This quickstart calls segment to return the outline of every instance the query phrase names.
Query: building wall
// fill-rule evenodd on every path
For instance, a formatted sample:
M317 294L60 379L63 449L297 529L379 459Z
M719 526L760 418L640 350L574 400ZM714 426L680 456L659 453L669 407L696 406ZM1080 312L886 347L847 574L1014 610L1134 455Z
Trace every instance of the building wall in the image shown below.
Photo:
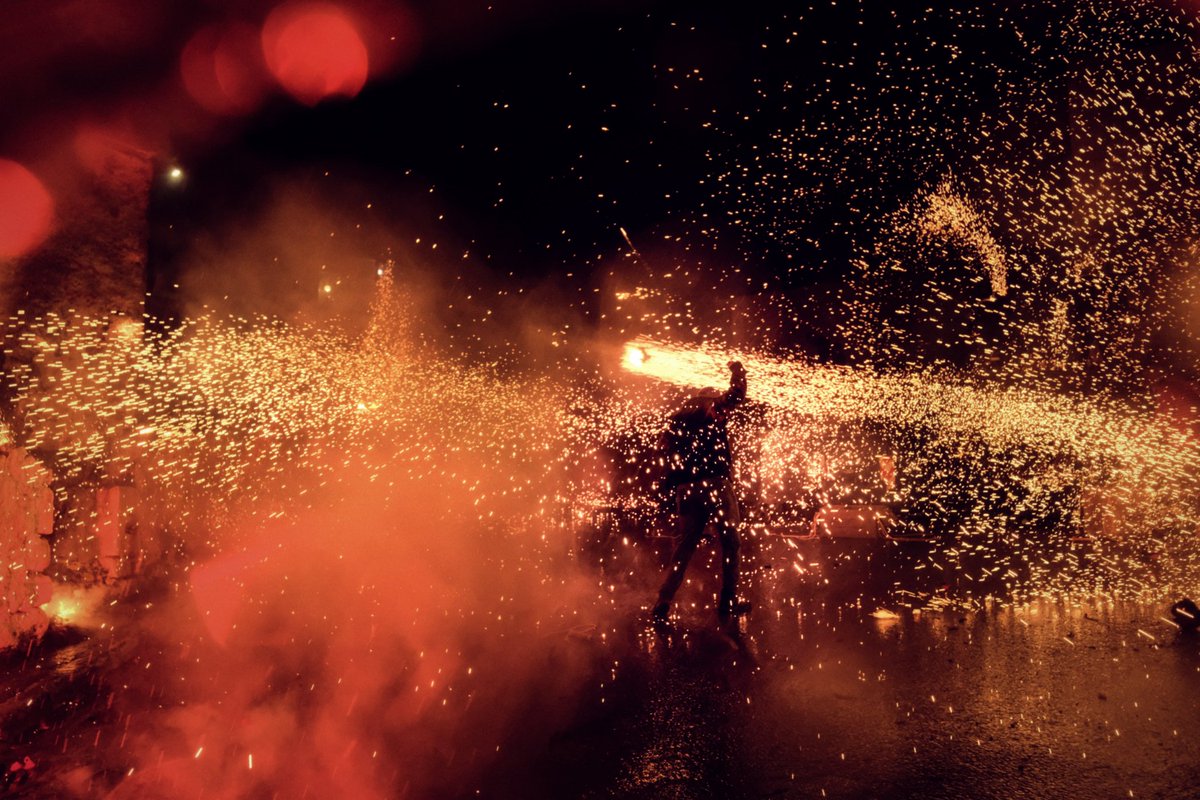
M55 231L38 250L0 268L0 305L5 311L0 412L0 649L45 632L49 620L39 607L51 599L52 581L112 583L133 569L125 538L136 492L129 479L131 469L110 447L89 444L114 439L110 407L120 407L111 395L124 389L89 373L85 362L113 361L104 352L135 349L139 342L146 287L147 207L154 168L150 155L115 143L91 152L70 196L56 196ZM135 331L133 341L125 342L126 330Z

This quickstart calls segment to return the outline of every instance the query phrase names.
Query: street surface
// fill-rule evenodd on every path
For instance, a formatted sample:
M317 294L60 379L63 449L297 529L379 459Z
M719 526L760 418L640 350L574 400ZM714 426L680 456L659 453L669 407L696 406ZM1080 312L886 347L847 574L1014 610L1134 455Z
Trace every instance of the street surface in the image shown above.
M416 727L392 740L394 769L393 796L525 798L1184 798L1197 796L1200 779L1200 637L1181 633L1168 621L1165 602L1122 602L1104 598L916 609L882 602L834 604L828 594L796 592L796 582L756 580L752 596L757 605L739 645L720 634L704 600L716 575L712 558L697 558L672 630L655 631L635 602L644 586L625 586L606 629L588 623L515 637L512 630L494 631L517 664L526 648L529 659L516 684L481 684L450 725ZM171 706L198 702L171 696L174 665L151 616L115 635L110 627L85 633L56 631L42 648L8 659L1 731L9 763L29 757L36 766L8 774L8 797L284 797L263 784L188 783L162 764L202 762L193 743L164 722ZM246 771L242 760L229 756L222 771ZM496 746L480 742L483 730L497 737ZM252 707L274 702L264 690Z

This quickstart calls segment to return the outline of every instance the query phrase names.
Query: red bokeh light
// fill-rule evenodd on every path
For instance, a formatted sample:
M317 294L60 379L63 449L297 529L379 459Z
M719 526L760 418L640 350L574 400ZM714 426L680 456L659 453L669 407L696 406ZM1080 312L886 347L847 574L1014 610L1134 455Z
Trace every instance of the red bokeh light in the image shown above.
M49 233L54 213L54 201L40 180L21 164L0 158L0 259L14 258L24 255L38 246Z
M370 77L374 79L403 71L413 64L420 50L422 37L420 20L409 8L395 0L361 0L356 7L357 18L369 20L369 24L360 25L359 30L369 55Z
M202 107L215 114L228 115L244 114L253 110L260 104L270 82L262 56L258 31L249 24L234 24L223 26L212 26L202 29L193 36L181 53L180 66L184 84L189 93Z
M270 71L287 91L302 102L312 105L327 97L339 95L353 97L363 88L368 76L368 54L362 38L349 15L337 6L321 3L291 3L276 8L265 21L262 34L263 51Z

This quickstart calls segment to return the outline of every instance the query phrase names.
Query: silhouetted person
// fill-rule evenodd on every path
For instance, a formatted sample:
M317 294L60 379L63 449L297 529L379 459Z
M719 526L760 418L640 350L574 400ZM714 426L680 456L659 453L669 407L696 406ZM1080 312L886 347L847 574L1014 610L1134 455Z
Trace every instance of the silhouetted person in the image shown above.
M728 413L745 399L746 391L746 372L740 362L730 362L731 380L729 391L706 390L686 403L671 419L665 434L668 457L668 483L673 486L681 536L653 611L654 620L666 621L673 599L684 578L686 568L708 525L714 524L722 550L722 583L718 611L723 623L749 611L750 605L737 601L738 560L739 540L737 530L740 514L732 482L732 454L727 429Z

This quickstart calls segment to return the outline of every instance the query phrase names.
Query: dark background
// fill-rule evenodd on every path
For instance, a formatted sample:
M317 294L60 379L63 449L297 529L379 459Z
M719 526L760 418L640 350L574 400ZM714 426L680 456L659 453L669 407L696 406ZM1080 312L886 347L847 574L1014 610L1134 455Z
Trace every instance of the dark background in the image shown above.
M436 186L435 206L453 212L456 232L520 277L537 277L596 268L598 258L626 247L618 229L623 226L636 241L683 237L672 255L741 266L786 288L845 270L859 225L898 204L951 160L954 141L996 107L1005 85L1046 69L1039 61L1030 62L1000 11L957 2L926 13L904 4L840 4L793 11L793 4L655 3L611 5L547 13L476 46L426 58L405 76L371 83L355 100L329 100L310 110L280 99L231 140L215 149L207 140L178 154L190 169L186 198L160 197L159 208L179 215L172 220L209 228L265 203L271 177L286 173L320 177L333 168L343 183L356 182L377 213L363 215L364 224L384 226L414 209L402 200ZM773 196L761 200L801 229L785 237L731 226L744 185L717 180L752 149L766 149L773 134L803 125L814 132L813 149L829 152L821 169L796 169L789 179L795 189L823 187L821 202L788 209ZM891 143L890 151L868 163L844 139L867 121L875 128L874 141ZM1053 15L1037 6L1015 14L1038 36ZM941 40L961 50L953 62Z
M61 120L123 109L160 169L149 208L151 313L177 315L198 302L241 300L234 312L286 313L310 299L331 272L346 285L369 280L389 253L405 273L434 272L460 285L459 300L487 292L542 291L542 305L567 308L592 323L611 316L611 291L646 286L721 309L690 327L770 327L755 342L798 346L820 359L973 367L1003 350L1041 367L1056 358L1043 332L1055 302L1068 307L1069 360L1093 376L1155 368L1188 374L1194 369L1194 313L1168 299L1192 297L1197 167L1188 74L1196 74L1193 12L1161 2L874 3L540 2L409 3L420 41L399 66L374 74L361 94L306 107L278 92L244 118L212 119L177 96L179 52L201 24L233 18L259 23L272 5L208 2L149 12L119 0L70 4L19 4L0 65L16 78L0 90L3 145L15 156L34 152ZM890 220L924 191L947 178L982 210L990 233L1010 256L1008 297L990 297L976 253L893 240ZM282 200L310 209L291 248L252 233ZM1115 190L1122 205L1119 217L1088 218L1079 198ZM355 5L366 25L391 19L397 4L362 0ZM882 266L889 257L913 264L917 272L898 277ZM160 177L173 164L186 170L186 182L174 186ZM1094 276L1074 277L1082 255L1099 265ZM328 246L301 240L328 226ZM884 330L903 315L914 322L903 331Z

